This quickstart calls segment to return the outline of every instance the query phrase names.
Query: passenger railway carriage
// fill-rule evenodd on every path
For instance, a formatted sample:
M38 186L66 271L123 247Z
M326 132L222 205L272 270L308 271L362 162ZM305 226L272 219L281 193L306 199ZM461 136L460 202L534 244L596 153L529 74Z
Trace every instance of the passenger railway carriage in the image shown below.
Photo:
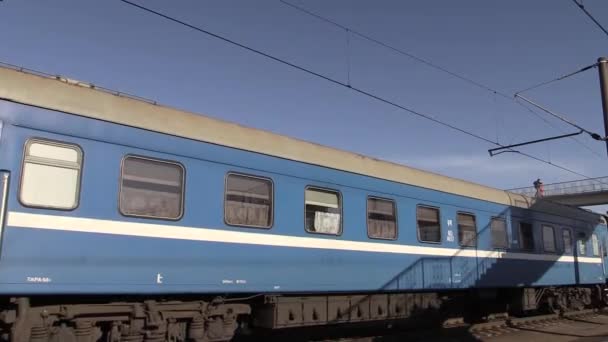
M176 110L79 82L4 67L0 69L0 149L2 229L0 251L1 338L12 341L211 341L232 339L234 332L344 323L406 319L430 311L445 312L463 309L453 303L466 300L469 308L490 303L502 311L557 310L580 309L600 299L605 279L604 258L606 226L600 215L458 180Z

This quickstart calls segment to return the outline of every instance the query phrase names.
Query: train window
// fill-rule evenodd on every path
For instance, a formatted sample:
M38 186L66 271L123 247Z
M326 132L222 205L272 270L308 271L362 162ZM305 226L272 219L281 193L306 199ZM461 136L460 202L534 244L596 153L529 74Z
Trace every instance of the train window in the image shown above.
M442 241L441 240L440 212L438 208L429 207L421 206L417 206L417 220L418 236L420 241L425 242L437 243Z
M599 240L596 234L592 234L591 238L592 244L592 250L593 256L600 256Z
M476 246L476 219L474 215L466 213L458 213L457 216L458 232L458 236L459 242L461 246L467 246L472 247Z
M339 192L331 190L312 188L308 187L305 191L305 228L307 232L315 233L337 235L341 235L341 200Z
M506 221L501 218L492 218L490 228L491 228L491 232L492 248L508 248L507 232Z
M228 174L226 178L226 184L224 214L225 220L227 224L262 228L268 228L272 227L273 195L272 183L270 179L236 174Z
M533 228L532 224L527 223L523 222L520 222L519 226L519 230L520 248L526 250L534 250L534 241Z
M578 255L580 256L584 256L587 254L587 250L586 245L584 238L580 238L577 240L578 250Z
M395 202L392 200L368 197L367 202L367 223L368 235L370 238L385 239L396 239L397 235L397 223Z
M182 216L183 210L184 178L184 169L182 165L177 163L135 156L128 156L123 159L120 186L119 207L121 214L128 216L177 220Z
M554 229L552 226L546 225L542 225L543 250L546 252L556 252L556 248L555 237Z
M20 193L19 197L22 204L28 206L54 209L71 210L78 206L83 155L81 148L76 145L44 140L32 139L27 141L25 146Z
M572 240L571 233L570 229L563 228L562 230L563 248L563 252L566 254L571 254L572 252Z

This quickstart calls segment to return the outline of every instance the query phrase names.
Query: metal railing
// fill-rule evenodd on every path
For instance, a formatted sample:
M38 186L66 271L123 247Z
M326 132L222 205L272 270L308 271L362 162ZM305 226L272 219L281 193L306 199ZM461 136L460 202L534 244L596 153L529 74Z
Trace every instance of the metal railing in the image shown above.
M557 183L547 184L544 185L544 197L572 195L597 192L608 191L608 176L606 177L601 177L589 179ZM533 187L525 187L507 190L507 191L532 197L536 196L536 189Z

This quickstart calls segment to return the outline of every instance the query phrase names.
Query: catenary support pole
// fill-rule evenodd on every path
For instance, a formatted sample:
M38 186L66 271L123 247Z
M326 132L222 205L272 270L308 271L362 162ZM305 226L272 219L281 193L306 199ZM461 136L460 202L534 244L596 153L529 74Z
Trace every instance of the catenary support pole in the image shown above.
M598 66L600 82L601 93L605 132L605 136L608 136L608 58L604 57L598 58ZM607 149L608 154L608 141L606 141Z

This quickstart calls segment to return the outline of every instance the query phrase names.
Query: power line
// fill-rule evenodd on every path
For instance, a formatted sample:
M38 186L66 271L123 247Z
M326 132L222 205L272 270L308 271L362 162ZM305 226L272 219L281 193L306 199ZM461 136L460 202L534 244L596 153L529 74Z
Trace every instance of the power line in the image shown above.
M472 137L477 139L497 146L505 147L499 143L472 132L468 131L435 118L429 115L419 112L386 99L374 94L321 74L279 58L245 45L180 20L159 12L127 0L119 0L122 2L152 14L159 16L168 20L182 25L197 31L226 42L267 58L314 76L318 77L336 85L343 87L376 100L403 110L410 113ZM517 153L538 161L552 166L587 179L593 179L583 174L565 167L520 151L510 150L509 152Z
M598 67L599 63L595 63L569 73L558 77L529 87L514 93L514 100L521 99L546 113L569 125L574 127L586 133L596 140L601 141L605 140L601 135L584 128L575 123L571 120L564 116L547 109L520 94L555 82L560 81L578 74L592 69ZM575 141L599 157L603 159L605 158L595 151L591 149L588 145L584 144L572 136L571 138ZM526 106L520 104L532 113L537 114ZM550 122L544 120L548 123ZM553 127L558 128L552 125Z
M598 67L599 63L596 63L586 66L577 70L550 80L529 87L514 93L514 99L521 99L546 113L569 125L574 127L590 135L594 139L600 141L605 140L602 136L578 125L563 115L558 114L545 108L525 97L521 95L522 93L545 86L552 83L563 80L594 68ZM575 141L599 157L605 159L600 154L593 150L587 145L581 142L572 136L571 138ZM523 106L529 111L536 114L534 111L520 103ZM544 120L548 123L550 122ZM551 125L556 128L555 126Z
M351 34L383 47L435 69L445 73L481 89L509 100L522 107L527 111L540 119L551 127L562 133L565 132L544 117L527 107L512 96L463 75L450 70L421 57L393 46L378 39L374 38L369 35L337 22L319 14L285 0L278 0L282 3L297 10L341 29L345 31L349 38ZM586 144L573 137L571 139L595 155L604 160L604 156L599 154ZM564 79L598 65L596 64L579 70L551 81L544 83L548 84L558 80ZM348 66L348 79L350 85L350 63ZM540 86L538 85L526 90Z
M586 9L582 3L582 0L581 0L580 4L578 0L572 0L578 8L580 8L596 25L597 26L608 36L608 31L594 18L590 12L586 10Z
M423 58L401 49L395 47L361 32L336 22L311 11L284 0L278 0L282 3L304 13L335 26L361 38L386 48L401 55L408 57L432 68L448 74L454 77L487 91L501 96L510 100L512 100L511 96L501 92L461 74L457 73Z
M555 82L560 81L578 74L589 70L594 68L598 66L599 65L596 61L596 63L584 67L575 71L558 77L548 81L542 82L519 91L518 91L513 94L516 96L519 94L550 84Z
M449 128L491 144L498 144L496 142L477 134L463 129L412 109L383 98L379 96L327 76L300 66L258 50L237 42L214 33L151 9L127 0L119 0L125 3L177 23L226 42L280 63L325 80L332 83L346 88L379 101L390 105Z

